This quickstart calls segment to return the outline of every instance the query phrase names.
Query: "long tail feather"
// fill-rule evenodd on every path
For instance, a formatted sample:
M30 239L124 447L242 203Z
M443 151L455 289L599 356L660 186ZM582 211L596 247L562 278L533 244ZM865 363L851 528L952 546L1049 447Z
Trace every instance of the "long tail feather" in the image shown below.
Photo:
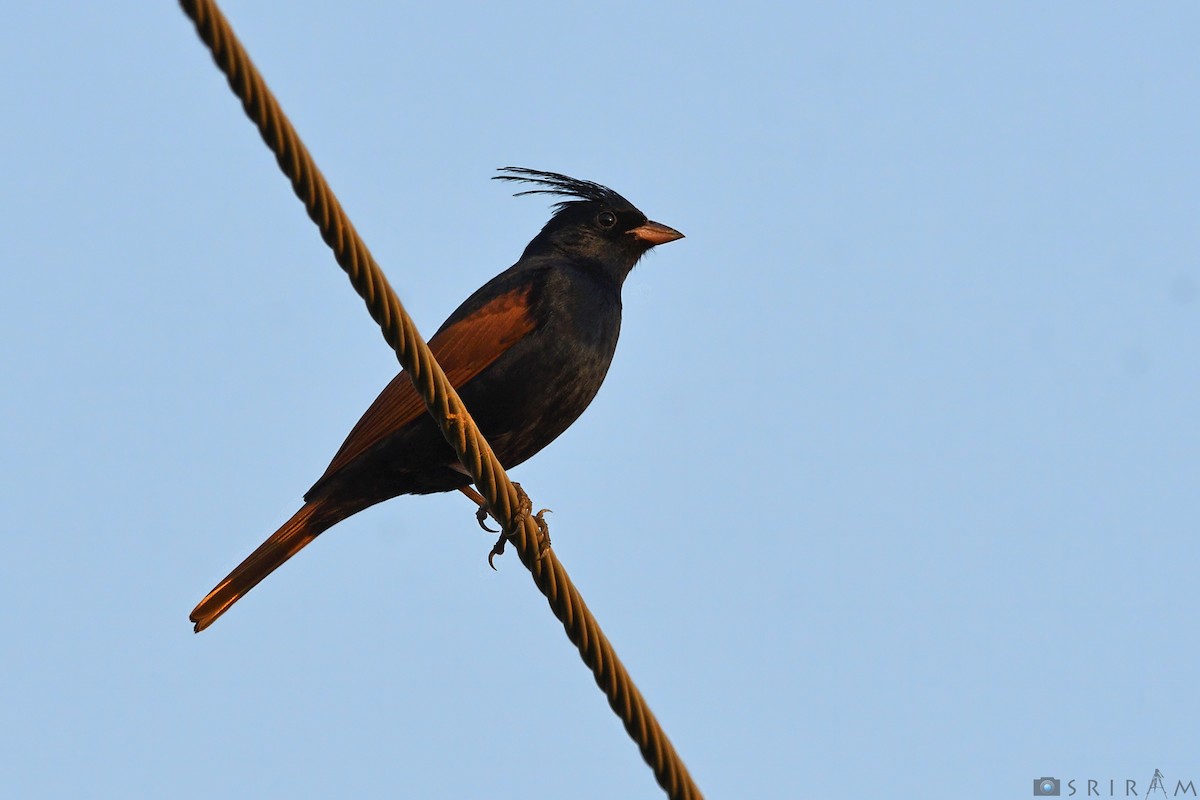
M197 633L208 627L238 600L271 573L303 548L342 517L321 513L321 501L307 503L224 579L195 607L190 616Z

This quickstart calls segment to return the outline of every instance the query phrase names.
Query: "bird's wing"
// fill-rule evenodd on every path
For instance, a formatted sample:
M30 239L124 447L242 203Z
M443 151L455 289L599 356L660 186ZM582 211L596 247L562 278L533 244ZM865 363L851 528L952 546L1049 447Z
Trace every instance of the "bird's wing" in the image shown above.
M531 332L536 326L529 303L531 287L522 286L497 297L463 318L441 329L429 342L430 349L452 384L457 390L494 362L513 345ZM402 371L389 383L351 431L318 483L342 469L389 435L401 429L426 413L425 405L408 375Z

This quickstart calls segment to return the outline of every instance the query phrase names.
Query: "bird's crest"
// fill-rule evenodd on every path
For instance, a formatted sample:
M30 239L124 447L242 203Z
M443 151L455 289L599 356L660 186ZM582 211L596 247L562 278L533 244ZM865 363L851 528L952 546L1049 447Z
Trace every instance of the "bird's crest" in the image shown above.
M579 201L592 201L614 206L633 206L625 198L609 188L594 182L574 178L558 173L542 171L520 167L505 167L498 170L502 174L493 176L493 180L533 184L538 187L517 192L513 196L541 194L576 199L562 201L554 205L556 209L561 210Z

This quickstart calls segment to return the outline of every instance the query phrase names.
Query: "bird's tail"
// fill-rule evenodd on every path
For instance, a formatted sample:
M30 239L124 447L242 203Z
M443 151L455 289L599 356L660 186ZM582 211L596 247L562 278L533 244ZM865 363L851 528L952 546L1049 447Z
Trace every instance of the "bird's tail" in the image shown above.
M195 633L208 627L238 600L272 572L330 527L349 514L330 514L324 503L319 501L307 503L214 588L191 612L190 620L195 623Z

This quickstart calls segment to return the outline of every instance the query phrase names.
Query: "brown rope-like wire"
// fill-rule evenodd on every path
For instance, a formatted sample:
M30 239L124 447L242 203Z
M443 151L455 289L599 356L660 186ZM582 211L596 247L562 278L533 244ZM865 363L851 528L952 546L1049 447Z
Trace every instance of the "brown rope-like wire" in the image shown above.
M701 798L699 789L552 550L544 546L543 532L480 432L357 232L295 131L213 0L181 0L182 6L255 125L342 268L415 385L446 438L480 490L566 632L655 775L657 781L670 798Z

